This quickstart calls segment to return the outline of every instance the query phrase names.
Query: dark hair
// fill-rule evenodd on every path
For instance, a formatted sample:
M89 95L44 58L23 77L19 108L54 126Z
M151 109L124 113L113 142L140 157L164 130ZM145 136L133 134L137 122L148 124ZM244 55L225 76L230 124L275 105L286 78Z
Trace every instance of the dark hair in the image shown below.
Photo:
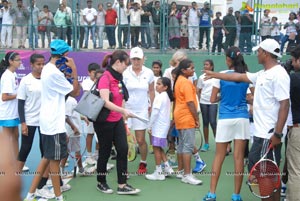
M101 73L102 75L105 71L105 70L101 68L95 70L95 74Z
M129 56L125 51L121 50L117 50L115 51L111 54L105 56L102 62L102 67L104 68L108 66L112 66L118 59L121 62L123 62L129 59Z
M7 53L1 61L0 64L0 77L1 79L2 75L4 72L9 66L10 65L9 60L14 60L17 55L18 57L19 53L12 51L11 51Z
M33 53L30 57L30 63L32 63L32 64L36 62L37 59L45 59L45 57L43 55L34 53L34 55Z
M90 63L88 66L88 72L89 72L100 69L100 65L96 63Z
M193 62L192 60L188 59L184 59L181 61L180 62L177 68L174 69L175 77L174 86L173 84L173 89L175 92L175 85L177 80L180 74L181 76L182 74L182 70L185 69L189 68L190 66Z
M295 48L294 47L290 53L290 55L296 59L300 59L300 45L297 45Z
M213 60L209 59L206 59L204 62L204 63L207 62L212 66L212 70L210 71L214 71L214 64Z
M243 55L241 53L240 49L238 47L232 46L226 52L226 57L229 57L233 62L234 71L240 73L246 73L244 72L248 71L248 67L244 60Z
M273 20L273 18L277 20L276 21L279 19L275 16L272 17Z
M155 66L155 64L159 65L160 69L159 76L162 77L162 69L161 71L162 66L162 62L160 60L156 60L152 62L152 68L154 64Z
M174 100L174 98L171 86L171 80L169 78L165 77L162 77L157 80L161 80L163 86L167 86L167 90L166 91L171 102L172 101Z
M288 15L293 15L295 20L297 18L297 16L295 12L292 12ZM287 19L291 20L290 17Z
M47 8L48 9L49 8L48 5L44 5L43 8Z

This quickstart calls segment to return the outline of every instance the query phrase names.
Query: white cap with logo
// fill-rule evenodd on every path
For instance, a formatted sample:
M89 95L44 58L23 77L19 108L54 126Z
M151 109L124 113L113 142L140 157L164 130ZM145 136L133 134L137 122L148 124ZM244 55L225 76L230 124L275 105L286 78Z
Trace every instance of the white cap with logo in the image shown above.
M280 53L280 46L276 40L272 39L265 39L265 40L261 42L258 46L252 48L252 51L256 51L260 48L261 48L267 52L268 52L280 58L282 57Z
M138 47L135 47L131 49L130 54L130 59L137 58L142 59L144 58L144 54L142 49Z

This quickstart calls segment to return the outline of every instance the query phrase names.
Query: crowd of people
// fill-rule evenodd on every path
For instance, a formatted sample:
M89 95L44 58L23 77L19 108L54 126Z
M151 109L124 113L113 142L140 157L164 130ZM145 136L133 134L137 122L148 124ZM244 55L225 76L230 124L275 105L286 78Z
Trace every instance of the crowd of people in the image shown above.
M232 7L228 7L228 12L222 17L221 11L213 12L210 3L206 2L200 8L197 2L192 2L190 6L177 5L176 1L171 2L170 5L160 5L160 1L155 0L151 1L141 0L141 2L129 1L126 6L123 0L118 0L104 4L100 3L94 9L92 0L87 0L82 7L78 3L76 8L68 7L67 0L63 0L56 10L50 10L46 3L41 9L36 6L35 0L31 0L29 6L25 8L23 0L17 0L16 6L7 1L3 0L1 6L0 18L1 22L1 48L13 48L13 31L15 27L18 42L16 48L25 48L25 42L28 37L28 48L48 48L52 38L66 40L70 46L82 49L126 49L138 46L146 49L153 48L204 50L212 53L224 51L234 45L238 46L242 52L251 53L253 43L253 34L258 36L258 41L272 38L281 43L281 52L285 51L286 42L289 42L286 51L289 52L291 48L300 43L300 13L290 12L285 24L279 22L276 16L270 16L271 10L267 9L263 10L261 19L255 19L255 14L247 10L238 10L234 11ZM105 34L108 41L107 48L103 43Z

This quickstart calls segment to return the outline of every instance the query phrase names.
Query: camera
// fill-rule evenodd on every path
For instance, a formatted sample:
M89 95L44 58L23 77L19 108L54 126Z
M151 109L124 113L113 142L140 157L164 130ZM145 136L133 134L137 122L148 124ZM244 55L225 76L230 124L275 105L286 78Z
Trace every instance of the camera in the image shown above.
M290 74L291 71L294 71L294 66L292 65L292 61L293 60L289 59L284 62L280 62L280 64L283 68L284 67L288 74Z
M58 69L63 73L64 73L65 76L68 81L72 84L73 84L72 71L72 69L66 65L67 60L68 62L67 58L63 57L61 57L61 58L57 60L55 64Z

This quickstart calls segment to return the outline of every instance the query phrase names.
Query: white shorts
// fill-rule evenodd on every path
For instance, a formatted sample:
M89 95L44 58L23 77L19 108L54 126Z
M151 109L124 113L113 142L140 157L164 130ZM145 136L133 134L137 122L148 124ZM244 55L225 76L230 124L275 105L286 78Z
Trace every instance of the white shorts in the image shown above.
M83 132L81 133L90 134L94 134L95 132L93 124L93 122L89 122L89 125L85 125L87 124L83 121L82 120L83 127L82 125Z
M128 128L132 129L133 130L144 130L148 128L148 124L136 118L128 118L127 122ZM141 117L145 117L143 118L149 119L149 115L147 110L145 111L138 111L140 112L133 111L133 113L139 115Z
M220 143L227 142L237 139L246 140L246 139L250 139L250 132L249 119L243 118L237 118L235 119L224 119L218 120L217 124L216 137L215 141Z

